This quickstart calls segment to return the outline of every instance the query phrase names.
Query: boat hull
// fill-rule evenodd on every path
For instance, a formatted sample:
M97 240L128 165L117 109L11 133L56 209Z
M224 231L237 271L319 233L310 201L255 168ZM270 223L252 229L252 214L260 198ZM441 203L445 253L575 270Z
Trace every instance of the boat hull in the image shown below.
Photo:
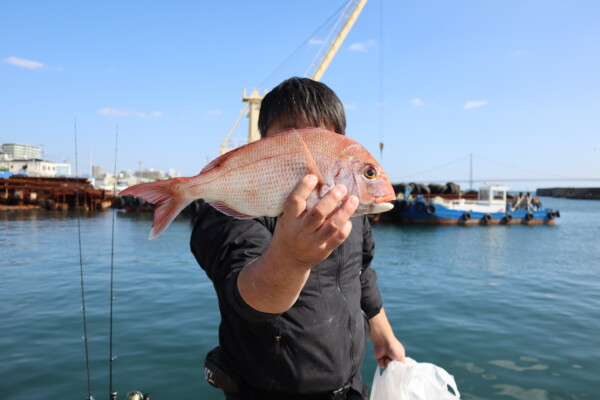
M560 217L560 212L542 208L535 210L520 209L500 212L484 212L468 210L459 210L451 209L441 204L419 201L394 200L394 208L389 212L374 217L374 222L390 222L402 224L446 225L556 225L556 218Z

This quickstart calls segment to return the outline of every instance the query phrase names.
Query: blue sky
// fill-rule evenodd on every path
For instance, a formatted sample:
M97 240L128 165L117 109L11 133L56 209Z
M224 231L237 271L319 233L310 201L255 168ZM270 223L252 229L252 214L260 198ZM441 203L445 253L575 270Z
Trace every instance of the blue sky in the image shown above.
M510 0L403 1L370 0L322 80L338 93L346 108L349 134L379 158L379 141L385 142L381 162L393 182L469 180L469 155L473 153L474 179L539 179L525 182L506 181L511 188L528 189L547 186L599 186L600 181L561 181L565 178L600 178L600 2L593 0L558 1ZM211 159L218 156L219 147L243 107L241 91L259 86L271 88L287 77L304 75L332 25L317 33L317 29L344 4L345 0L317 1L108 1L104 2L0 0L0 143L43 144L46 159L75 162L74 117L77 121L80 170L87 170L91 151L92 163L112 172L114 164L115 131L119 129L117 169L174 168L187 176L195 175ZM247 136L247 119L242 120L233 137Z

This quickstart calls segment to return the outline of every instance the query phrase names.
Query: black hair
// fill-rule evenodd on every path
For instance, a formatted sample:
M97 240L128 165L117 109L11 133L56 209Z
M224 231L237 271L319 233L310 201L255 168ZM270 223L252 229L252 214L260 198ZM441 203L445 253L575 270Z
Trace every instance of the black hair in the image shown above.
M268 93L262 100L258 123L258 127L262 137L265 137L267 130L272 123L279 119L286 118L290 121L295 121L299 116L315 126L322 126L343 135L345 134L346 120L343 105L333 90L323 83L306 78L293 77L284 81Z

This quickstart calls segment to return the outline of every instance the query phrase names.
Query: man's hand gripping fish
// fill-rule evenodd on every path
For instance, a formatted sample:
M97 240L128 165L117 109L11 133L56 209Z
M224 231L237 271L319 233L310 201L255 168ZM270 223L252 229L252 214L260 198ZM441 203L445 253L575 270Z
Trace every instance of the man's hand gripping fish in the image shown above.
M136 185L122 191L119 195L134 195L156 205L154 220L149 239L157 238L184 208L196 199L203 199L225 214L238 218L252 218L264 216L274 217L282 214L284 201L303 177L311 173L318 178L318 184L307 200L307 209L311 208L318 200L337 184L344 184L347 188L347 196L356 196L360 201L354 215L382 213L394 208L390 201L397 197L384 171L367 150L355 141L345 136L319 128L310 128L286 132L256 141L235 149L213 160L196 176L171 179Z

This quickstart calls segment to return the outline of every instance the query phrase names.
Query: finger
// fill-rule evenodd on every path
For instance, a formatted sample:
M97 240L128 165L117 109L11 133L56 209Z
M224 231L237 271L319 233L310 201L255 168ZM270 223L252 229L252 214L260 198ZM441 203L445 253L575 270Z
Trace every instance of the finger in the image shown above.
M340 229L334 234L325 241L325 247L327 251L332 251L336 248L340 246L349 236L352 229L352 223L349 219L341 229Z
M391 360L391 359L386 356L387 357L382 357L382 358L378 360L378 363L381 368L386 368Z
M295 218L301 214L306 208L306 201L318 183L317 177L309 174L302 178L296 185L290 194L289 194L284 203L283 213L290 215Z
M334 236L340 236L338 245L346 239L350 232L351 228L351 224L347 226L347 223L355 211L358 205L358 200L355 196L351 196L344 201L340 207L331 214L328 219L324 222L316 233L321 240L335 239ZM340 233L345 233L341 237Z
M328 217L338 206L347 193L347 189L345 185L337 185L325 194L307 213L304 219L304 228L311 233L317 231Z

